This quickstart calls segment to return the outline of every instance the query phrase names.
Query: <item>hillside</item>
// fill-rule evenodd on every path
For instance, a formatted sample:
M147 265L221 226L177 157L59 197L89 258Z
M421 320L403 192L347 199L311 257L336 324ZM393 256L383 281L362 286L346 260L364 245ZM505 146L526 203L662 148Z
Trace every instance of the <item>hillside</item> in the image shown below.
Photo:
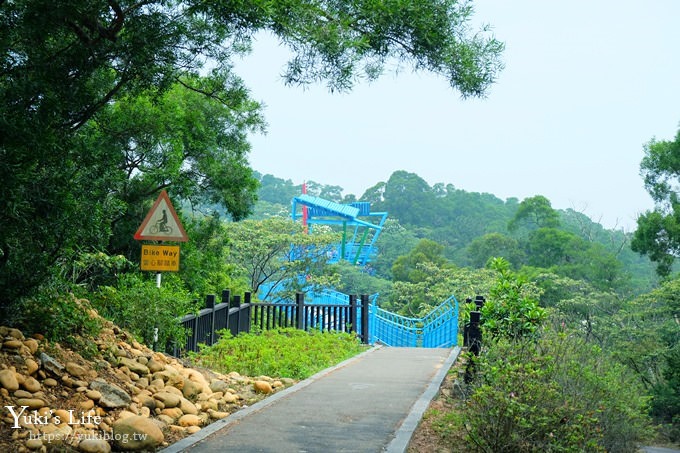
M653 265L646 256L641 256L630 249L631 233L606 228L583 213L571 209L563 210L552 209L548 200L538 195L532 199L522 200L515 198L503 200L489 193L468 192L449 183L438 183L431 186L418 175L404 171L396 171L385 181L377 182L359 197L353 194L343 194L343 188L312 181L306 182L308 194L340 203L369 201L373 212L386 211L390 215L378 242L379 254L371 266L380 277L391 278L391 267L398 257L409 253L421 239L429 239L443 246L442 255L456 265L462 267L482 268L491 254L500 254L511 261L515 267L528 266L555 270L571 278L591 280L598 286L615 289L623 295L634 295L649 291L658 284ZM261 219L274 215L290 215L290 200L301 192L301 186L275 176L256 174L260 182L258 200L252 218ZM554 211L558 218L551 237L540 236L534 231L542 225L533 224L525 218L516 223L516 228L510 228L515 218L522 213L523 206L534 199L546 201L547 205L539 208ZM593 269L576 269L574 263L579 261L596 267L616 270L617 276L596 276Z
M28 338L19 329L0 327L0 405L5 407L0 425L0 452L29 451L60 451L105 452L113 450L151 450L166 446L199 430L203 427L292 383L289 379L276 380L266 376L252 378L235 373L221 374L191 367L175 358L151 350L133 339L131 335L111 323L100 318L104 326L97 338L88 340L95 343L97 352L91 356L48 341L38 334ZM94 317L99 317L84 299L77 302Z

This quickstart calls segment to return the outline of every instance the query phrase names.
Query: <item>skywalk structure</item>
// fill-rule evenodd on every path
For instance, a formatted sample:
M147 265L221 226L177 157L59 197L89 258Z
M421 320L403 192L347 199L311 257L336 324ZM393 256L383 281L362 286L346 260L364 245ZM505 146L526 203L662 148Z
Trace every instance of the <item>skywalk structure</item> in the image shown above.
M371 261L377 252L375 245L387 217L387 212L371 212L369 202L358 202L347 204L338 203L305 194L302 194L292 199L292 219L296 221L300 220L311 229L315 225L329 225L340 227L342 232L341 243L331 253L329 262L336 262L342 259L356 265L364 266Z

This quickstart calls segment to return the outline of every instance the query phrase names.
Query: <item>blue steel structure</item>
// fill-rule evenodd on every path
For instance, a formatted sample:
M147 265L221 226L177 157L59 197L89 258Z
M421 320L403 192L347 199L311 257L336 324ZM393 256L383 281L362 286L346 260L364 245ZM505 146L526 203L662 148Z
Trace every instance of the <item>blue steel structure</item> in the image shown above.
M384 310L373 303L369 317L369 337L371 343L381 343L389 346L412 347L443 348L457 346L459 305L456 297L452 296L422 318L409 318Z
M383 344L388 346L401 347L447 348L457 346L458 342L458 329L459 303L453 295L439 305L423 318L409 318L385 310L377 306L378 293L369 297L370 302L368 315L369 337L369 344ZM305 297L306 303L323 305L328 304L345 305L349 304L349 295L332 290L326 289L320 291L307 293ZM288 301L278 298L274 295L266 298L272 303L289 303ZM357 331L361 331L361 307L359 307ZM319 324L318 320L310 320L311 324ZM263 289L265 294L269 292L269 288Z
M330 253L334 254L328 262L335 262L341 259L360 265L366 265L377 251L374 247L387 217L387 212L370 212L370 203L364 202L341 204L305 194L292 199L292 219L296 221L303 218L310 230L315 224L342 226L342 242ZM408 318L385 310L377 306L378 293L369 298L368 312L368 335L370 344L378 343L390 346L440 348L457 346L459 303L453 295L423 318ZM318 291L306 291L305 300L306 304L331 305L348 305L351 299L348 295L329 289ZM262 285L257 294L261 300L271 303L290 303L276 294L284 290L286 281L277 284ZM359 305L356 330L361 332L362 309ZM307 319L309 325L324 325L321 319ZM353 229L351 239L347 236L349 228Z
M342 240L332 252L329 262L333 263L342 259L355 264L366 265L376 253L375 245L387 217L387 212L371 212L369 202L360 202L344 204L334 202L305 194L292 198L292 219L295 221L303 219L302 207L306 207L307 211L306 223L310 229L317 224L338 226L342 228Z

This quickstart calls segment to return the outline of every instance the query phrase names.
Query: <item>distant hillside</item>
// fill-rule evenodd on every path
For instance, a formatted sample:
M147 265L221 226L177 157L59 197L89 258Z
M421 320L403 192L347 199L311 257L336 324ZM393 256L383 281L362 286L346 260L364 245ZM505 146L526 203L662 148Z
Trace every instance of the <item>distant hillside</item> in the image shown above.
M512 232L508 230L508 224L517 214L523 200L511 197L505 201L489 193L467 192L450 184L438 183L431 186L418 175L404 171L395 171L386 182L378 182L358 198L352 194L344 195L342 187L326 185L312 181L307 182L307 193L340 203L359 201L371 201L372 211L387 211L390 219L378 243L381 253L375 264L384 275L390 274L388 269L397 257L408 253L420 239L430 239L444 246L444 256L459 266L479 266L481 258L477 255L479 247L496 249L499 254L512 253L517 265L528 265L553 268L557 267L567 275L577 277L586 272L582 266L615 268L629 287L626 292L640 293L649 290L656 282L653 266L648 259L631 251L629 244L631 235L618 230L608 230L582 213L571 210L554 210L559 216L559 225L552 235L543 234L540 242L535 226L525 225ZM290 214L290 200L301 192L301 185L270 175L255 174L260 179L259 200L255 208L254 218ZM546 254L546 247L555 256L553 263L537 253ZM501 247L492 241L500 241L505 245ZM393 227L396 223L406 231ZM506 247L517 248L511 252ZM582 265L580 270L574 261ZM614 279L609 276L597 278Z

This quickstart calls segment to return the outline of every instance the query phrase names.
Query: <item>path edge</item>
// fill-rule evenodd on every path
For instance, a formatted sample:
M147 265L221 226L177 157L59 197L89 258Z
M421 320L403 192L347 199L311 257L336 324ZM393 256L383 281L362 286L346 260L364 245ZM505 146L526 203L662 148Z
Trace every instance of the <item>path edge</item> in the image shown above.
M386 453L402 453L406 451L413 435L430 403L438 393L443 382L450 369L457 359L461 351L461 347L457 346L452 349L447 359L437 373L421 396L413 405L407 416L397 430L394 437L384 450Z
M304 388L325 376L358 360L362 359L366 355L383 347L382 345L376 345L367 350L345 360L334 366L325 369L298 383L260 401L248 407L240 409L227 417L209 424L198 432L180 440L159 451L159 453L179 453L185 451L200 442L224 428L246 417L251 414L259 411L281 399Z

